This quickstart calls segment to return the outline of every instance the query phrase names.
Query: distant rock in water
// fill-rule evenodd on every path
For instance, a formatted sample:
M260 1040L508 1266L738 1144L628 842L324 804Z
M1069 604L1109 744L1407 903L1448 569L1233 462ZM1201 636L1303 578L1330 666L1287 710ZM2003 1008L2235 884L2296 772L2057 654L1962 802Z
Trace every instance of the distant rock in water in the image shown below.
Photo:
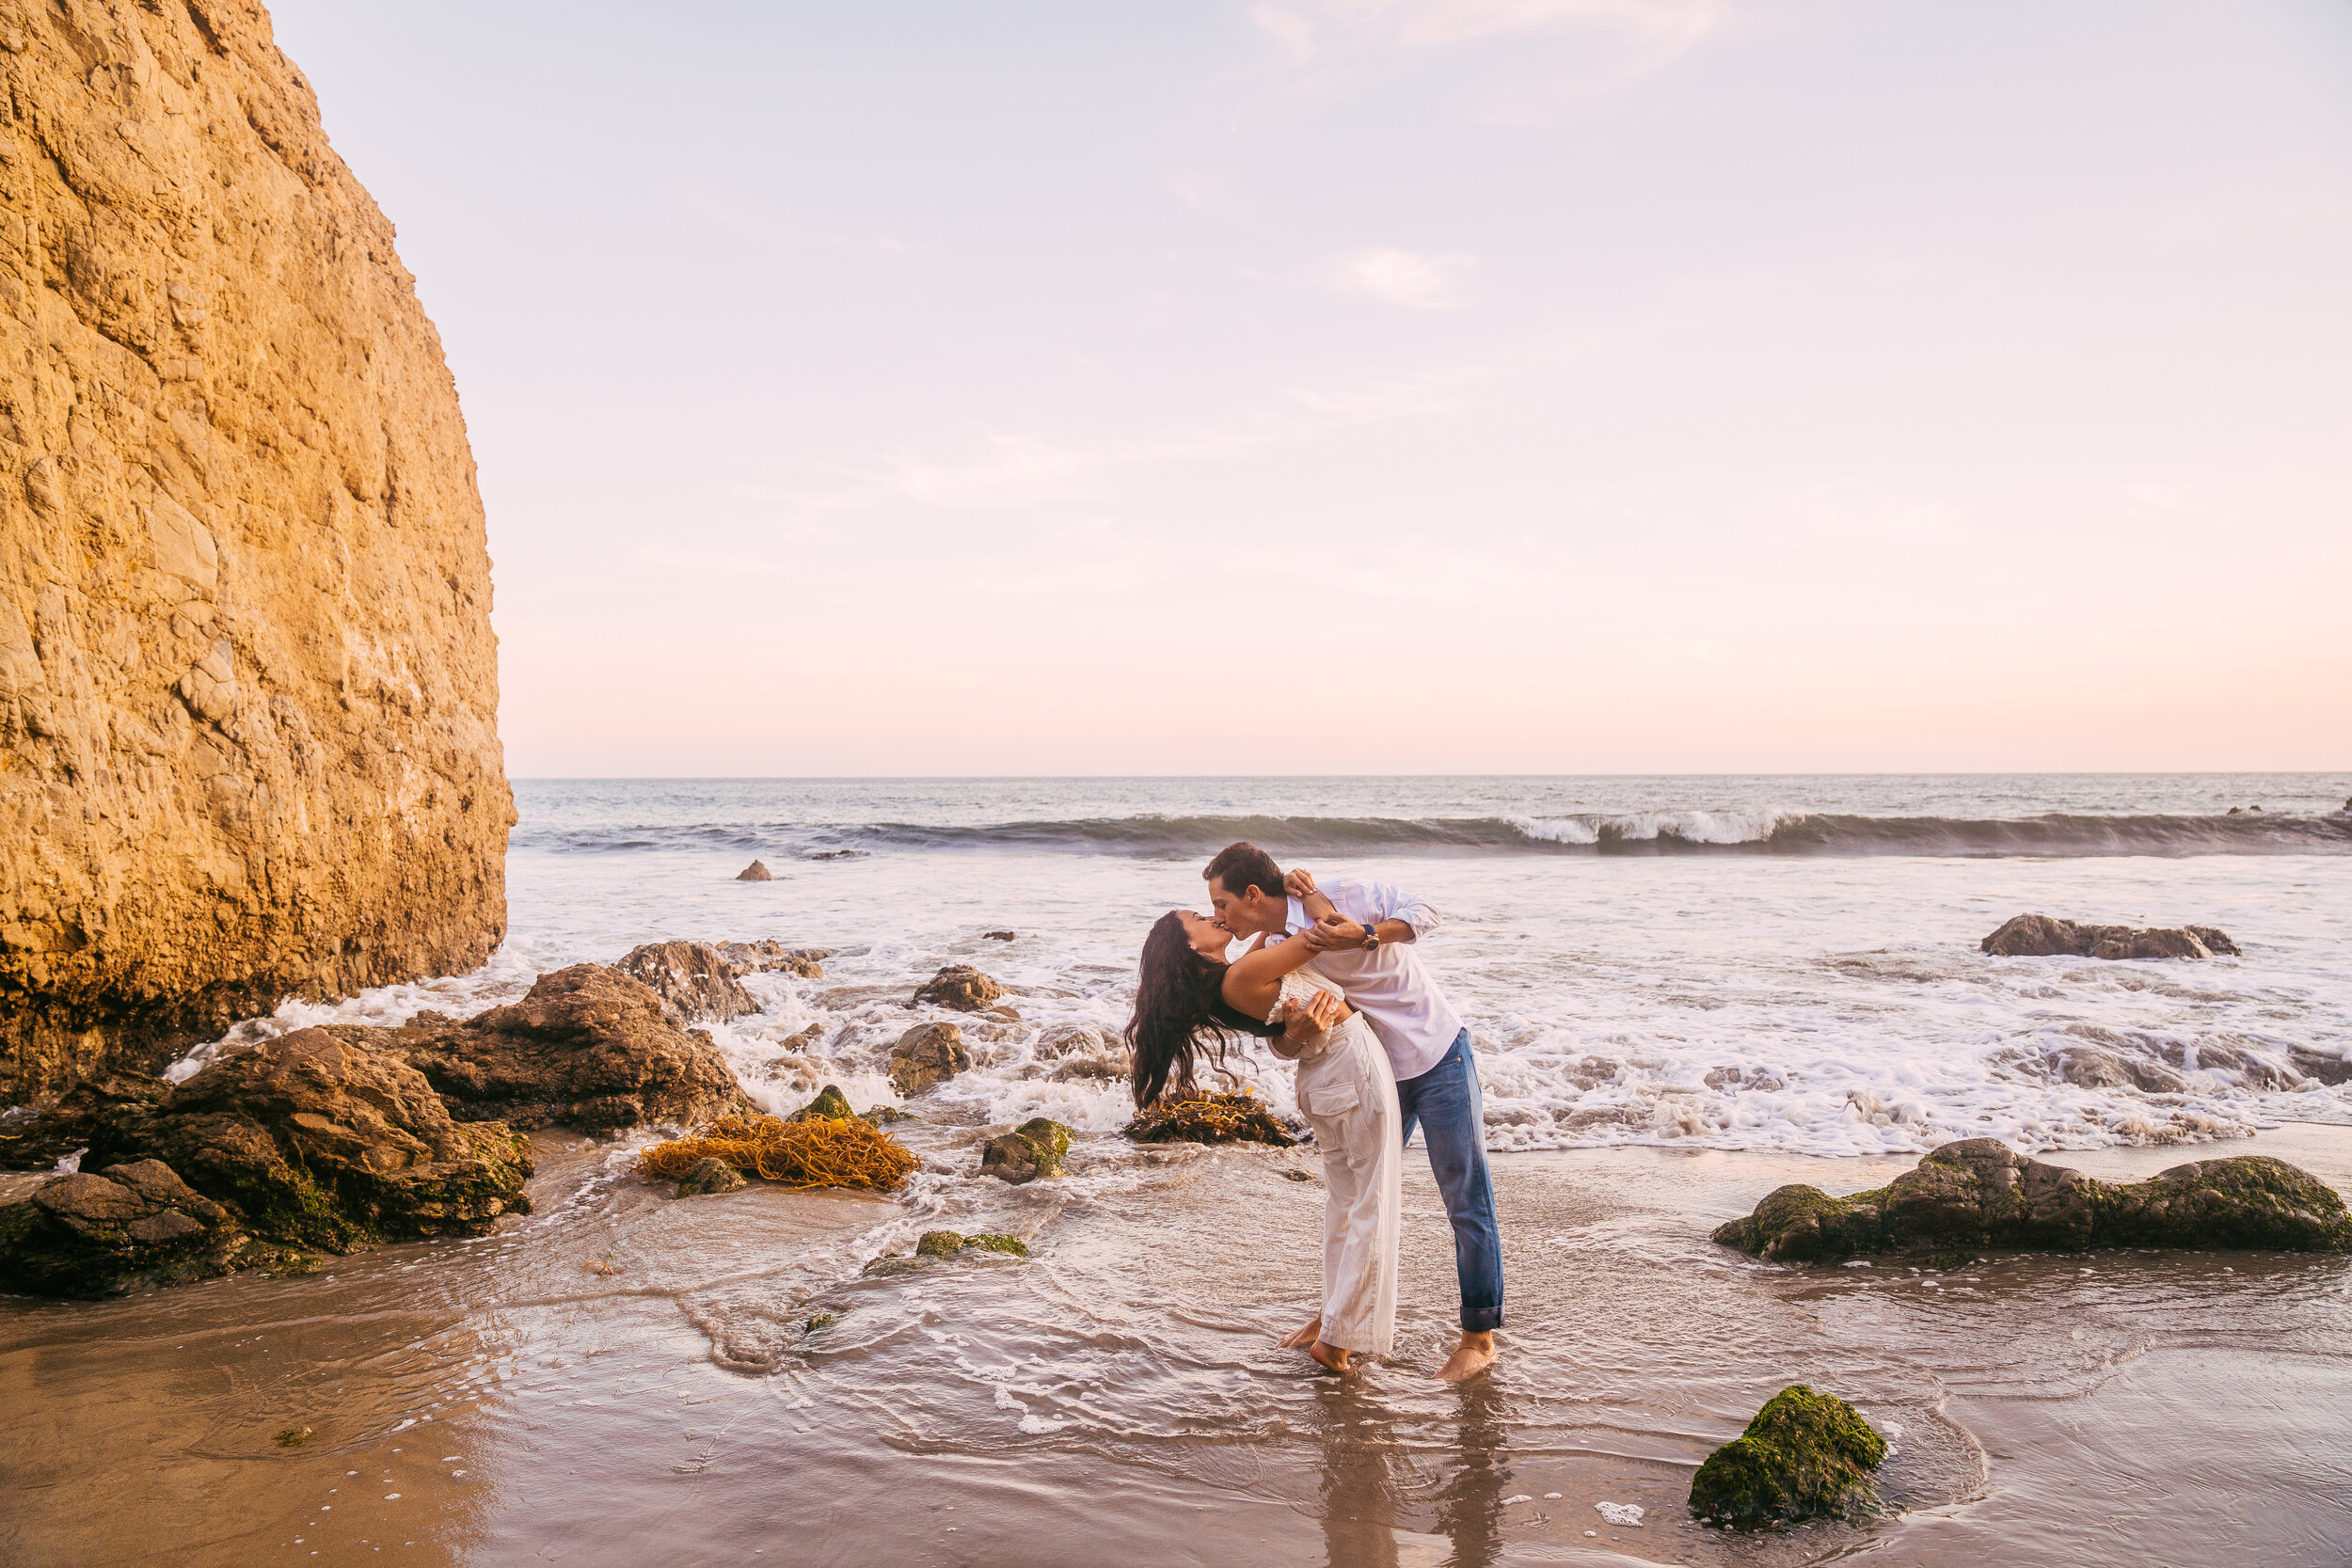
M1713 1451L1695 1473L1688 1498L1692 1513L1703 1522L1741 1525L1826 1517L1848 1517L1864 1511L1876 1499L1872 1475L1886 1456L1885 1441L1847 1402L1798 1384L1783 1390L1763 1405L1740 1437Z
M972 966L960 964L944 967L914 994L913 1005L932 1005L968 1012L981 1011L1006 994L1001 985Z
M1011 942L1017 940L1017 932L1008 929L998 929L982 933L982 940Z
M164 1163L150 1159L112 1165L101 1173L63 1176L40 1187L25 1200L0 1207L0 1287L44 1295L96 1297L120 1294L135 1287L183 1283L230 1272L247 1239L226 1208L192 1189Z
M750 942L729 942L717 944L718 953L732 966L739 976L757 973L782 972L803 978L824 978L821 960L831 957L834 950L817 947L789 947L771 939Z
M936 1022L919 1025L906 1032L892 1049L888 1072L894 1086L903 1098L934 1087L969 1069L972 1064L958 1024Z
M773 880L772 873L767 868L762 861L755 859L736 876L738 880L765 882Z
M1750 1215L1715 1229L1712 1240L1773 1261L1803 1262L1865 1254L1988 1248L2081 1249L2120 1246L2352 1252L2352 1219L2343 1199L2327 1182L2267 1156L2239 1156L2185 1164L2138 1183L2108 1183L2019 1155L1997 1139L1979 1138L1942 1146L1883 1188L1836 1197L1809 1185L1787 1185L1770 1194Z
M586 1131L605 1131L658 1122L685 1124L752 1110L724 1058L706 1031L680 1028L667 1004L650 987L616 969L584 963L540 975L521 1003L490 1009L463 1023L384 1029L355 1025L326 1025L327 1033L371 1048L393 1052L421 1071L462 1120L501 1119L524 1129L557 1123Z
M679 1022L723 1022L756 1012L759 1005L739 983L736 967L716 948L701 942L673 941L641 945L625 956L614 967L646 985L674 1008Z
M1980 952L1996 956L2074 956L2115 959L2193 958L2241 956L2239 947L2220 929L2199 925L2177 928L2136 928L2120 926L2093 926L2036 914L2013 917L1980 941Z
M311 85L273 41L268 13L253 0L103 5L12 5L0 37L9 122L0 345L8 381L0 429L0 1105L48 1101L87 1076L127 1069L149 1072L293 995L318 999L480 966L505 936L504 860L514 812L501 757L485 521L458 393L387 218L328 141Z
M327 1029L311 1027L224 1054L171 1091L159 1106L121 1106L103 1115L85 1161L98 1168L147 1159L162 1160L192 1188L228 1208L246 1228L271 1240L335 1252L416 1237L483 1234L503 1213L529 1212L523 1183L532 1169L528 1141L501 1122L457 1123L424 1075L392 1053L345 1040Z

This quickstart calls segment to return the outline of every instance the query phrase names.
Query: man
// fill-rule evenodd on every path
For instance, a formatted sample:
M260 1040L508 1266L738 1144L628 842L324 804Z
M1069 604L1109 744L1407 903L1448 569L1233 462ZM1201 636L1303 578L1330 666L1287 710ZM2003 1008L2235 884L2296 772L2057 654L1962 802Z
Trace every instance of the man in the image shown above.
M1418 1121L1455 1238L1461 1339L1438 1377L1458 1383L1485 1370L1497 1357L1492 1333L1503 1323L1502 1257L1483 1129L1483 1102L1468 1033L1412 948L1421 933L1438 928L1440 917L1425 901L1388 884L1343 877L1320 884L1337 911L1322 923L1310 922L1272 856L1247 841L1221 849L1203 873L1217 921L1237 938L1306 941L1318 951L1311 967L1342 989L1349 1004L1363 1014L1391 1059L1407 1143ZM1298 871L1296 892L1312 891L1316 884ZM1311 1340L1316 1323L1299 1331Z

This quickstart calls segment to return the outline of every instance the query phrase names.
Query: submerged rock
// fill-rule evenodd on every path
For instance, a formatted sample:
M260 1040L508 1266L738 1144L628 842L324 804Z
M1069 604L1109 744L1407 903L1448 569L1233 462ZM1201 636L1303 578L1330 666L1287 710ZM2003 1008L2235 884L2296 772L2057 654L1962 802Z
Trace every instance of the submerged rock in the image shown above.
M1132 1058L1122 1053L1115 1056L1074 1056L1057 1063L1050 1072L1050 1080L1057 1083L1087 1081L1111 1082L1127 1078L1132 1070Z
M759 1004L739 984L736 969L716 947L701 942L675 941L640 945L623 958L614 968L644 984L670 1005L678 1022L723 1022L757 1012Z
M1786 1388L1764 1404L1740 1437L1713 1451L1695 1473L1688 1498L1692 1513L1704 1522L1740 1524L1849 1516L1867 1508L1876 1496L1871 1475L1883 1461L1886 1444L1850 1403L1799 1385Z
M996 1177L1009 1184L1023 1184L1040 1178L1061 1174L1071 1143L1070 1128L1041 1117L1031 1119L1008 1133L990 1139L984 1148L978 1174Z
M1030 1253L1026 1243L1018 1237L1003 1233L962 1234L943 1229L926 1232L919 1238L913 1259L893 1258L879 1259L867 1266L866 1273L899 1271L879 1270L874 1265L895 1262L905 1263L926 1259L951 1258L966 1250L993 1251L1009 1256L1025 1258Z
M994 980L970 965L949 965L941 969L914 994L914 1005L932 1005L968 1012L977 1012L987 1008L1005 994L1004 989Z
M2068 1250L2127 1245L2193 1248L2352 1252L2352 1219L2342 1197L2319 1179L2269 1156L2240 1156L2185 1164L2138 1183L2109 1183L2019 1155L1996 1139L1982 1138L1944 1145L1885 1187L1836 1198L1810 1185L1787 1185L1770 1194L1750 1215L1715 1229L1712 1240L1772 1260L1800 1262L1861 1254L1960 1248L2026 1247Z
M939 1022L919 1025L906 1032L892 1050L888 1072L892 1082L901 1097L907 1097L940 1085L969 1069L972 1064L958 1024Z
M734 879L739 880L766 882L773 880L772 873L767 868L762 861L755 859Z
M0 1286L39 1294L87 1297L118 1295L138 1286L183 1283L230 1272L248 1239L226 1208L195 1191L160 1160L113 1164L102 1173L65 1175L41 1186L23 1201L0 1207Z
M2198 958L2241 956L2238 946L2220 929L2204 926L2139 929L2119 926L2093 926L2037 914L2015 916L1980 941L1980 952L1997 956L2074 956L2115 959Z
M397 1055L351 1043L325 1028L297 1031L220 1057L176 1088L156 1107L118 1110L103 1117L85 1162L100 1168L150 1156L161 1160L198 1192L228 1207L247 1228L267 1239L336 1252L418 1236L485 1233L502 1213L528 1212L523 1183L532 1169L528 1141L500 1122L456 1123L426 1077Z
M723 1055L705 1031L679 1029L655 990L614 969L583 963L540 975L523 1002L489 1010L464 1023L388 1030L329 1025L336 1036L398 1053L423 1073L463 1120L502 1119L523 1130L555 1122L589 1132L626 1128L651 1122L689 1123L752 1110Z
M1257 1096L1244 1091L1161 1101L1143 1108L1123 1131L1127 1137L1140 1143L1184 1142L1210 1144L1249 1141L1292 1148L1299 1140Z
M726 1193L748 1186L748 1180L730 1164L715 1156L706 1156L693 1163L678 1179L676 1196L681 1197Z
M1008 929L1000 929L983 932L980 939L1007 942L1017 941L1017 932Z
M832 949L814 947L788 947L779 942L765 939L752 942L732 942L716 944L719 954L731 965L739 975L757 973L783 972L803 978L824 978L821 960L832 956Z

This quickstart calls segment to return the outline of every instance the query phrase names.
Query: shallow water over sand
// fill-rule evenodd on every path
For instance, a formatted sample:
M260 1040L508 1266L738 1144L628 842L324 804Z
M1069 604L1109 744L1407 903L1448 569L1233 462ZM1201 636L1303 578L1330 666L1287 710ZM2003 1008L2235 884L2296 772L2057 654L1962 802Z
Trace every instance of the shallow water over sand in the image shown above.
M914 1204L762 1189L679 1202L620 1173L620 1149L544 1136L535 1212L485 1240L394 1247L304 1279L237 1278L99 1306L0 1301L0 1460L12 1497L0 1553L10 1563L452 1560L903 1562L1800 1563L1871 1546L1906 1563L2336 1562L2352 1528L2352 1454L2339 1439L2352 1399L2352 1259L2217 1254L2004 1258L1947 1270L1765 1267L1708 1244L1705 1231L1788 1179L1850 1190L1879 1183L1912 1162L1657 1149L1563 1150L1498 1160L1513 1313L1502 1367L1462 1391L1427 1382L1450 1338L1451 1255L1424 1164L1411 1159L1400 1354L1353 1386L1307 1375L1304 1358L1270 1348L1311 1303L1320 1189L1303 1151L1138 1149L1087 1138L1068 1180ZM1692 1466L1774 1389L1799 1380L1846 1395L1891 1436L1886 1520L1740 1536L1693 1527L1680 1504ZM935 1222L1026 1233L1036 1255L861 1278L858 1264ZM2274 1152L2352 1183L2352 1132L2291 1126L2229 1150ZM2095 1174L2137 1178L2178 1161L2179 1150L2101 1150L2069 1159ZM1600 1503L1644 1509L1639 1527L1610 1524ZM935 1149L971 1132L930 1126L915 1135ZM318 1434L291 1451L270 1440L293 1425Z

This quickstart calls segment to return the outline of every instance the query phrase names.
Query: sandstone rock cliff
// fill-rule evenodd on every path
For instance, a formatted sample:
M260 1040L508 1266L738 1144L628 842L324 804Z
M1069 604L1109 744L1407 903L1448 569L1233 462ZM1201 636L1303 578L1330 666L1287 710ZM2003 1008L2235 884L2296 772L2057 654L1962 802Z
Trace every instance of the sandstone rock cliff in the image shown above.
M502 856L512 811L496 729L496 669L484 517L455 388L384 216L327 144L309 84L273 44L267 12L248 0L0 0L0 1103L48 1097L103 1066L148 1068L292 994L325 995L479 964L503 935Z

